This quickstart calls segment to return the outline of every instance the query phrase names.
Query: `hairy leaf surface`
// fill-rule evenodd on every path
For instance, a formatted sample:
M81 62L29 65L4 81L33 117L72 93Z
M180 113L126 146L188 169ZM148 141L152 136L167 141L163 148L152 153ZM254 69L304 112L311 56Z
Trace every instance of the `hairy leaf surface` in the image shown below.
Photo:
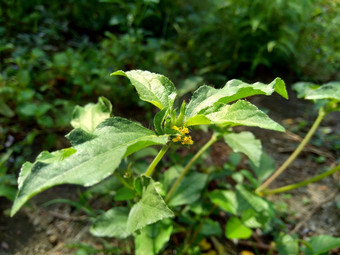
M250 165L257 177L258 181L262 183L265 180L275 171L275 163L272 157L263 152L262 152L260 161L258 166L255 166L257 165L251 163Z
M253 84L249 84L238 80L232 80L228 81L224 87L220 89L216 89L212 87L208 86L201 86L199 89L195 91L190 102L187 106L187 108L185 116L185 120L188 121L196 115L198 114L202 114L208 110L216 104L221 103L225 104L236 100L254 95L262 94L263 95L271 95L274 91L282 96L287 99L288 97L284 82L279 78L277 78L269 84L265 84L258 82Z
M224 210L231 213L231 214L236 215L238 210L238 203L235 192L228 190L214 190L208 194L208 196L212 203L217 205Z
M145 176L141 176L138 182L138 186L140 186L142 190L142 196L140 200L133 206L129 214L127 226L127 230L132 233L146 226L156 222L163 219L173 217L174 213L169 209L162 198L155 189L154 182L150 177Z
M166 220L159 221L142 229L140 234L135 237L136 251L136 255L154 255L159 253L165 244L169 241L173 227L171 219L164 219Z
M195 172L192 172L192 173L184 177L170 198L168 205L173 207L186 204L191 204L198 200L201 195L201 193L207 181L208 177L206 174L199 173Z
M332 99L339 100L340 102L340 82L330 82L321 86L319 85L307 82L300 82L293 85L293 89L298 92L298 97L312 100L327 99Z
M100 97L97 104L90 103L83 107L77 106L75 108L72 114L72 116L71 125L75 128L80 128L86 131L87 132L92 133L99 124L106 119L109 118L112 111L112 106L109 100L108 100L104 97Z
M339 100L340 102L340 82L332 82L327 84L326 84L314 90L312 90L308 91L306 95L306 99L332 99Z
M176 89L173 83L165 76L147 71L138 70L126 71L128 72L120 71L116 71L110 75L120 75L125 76L129 79L132 84L136 89L141 100L151 103L157 107L162 110L163 108L172 106L174 102L176 95Z
M320 87L320 85L317 85L313 83L309 82L298 82L294 84L293 83L292 87L297 93L298 98L305 98L306 94L307 96L308 91L316 89Z
M91 226L90 229L91 234L98 236L125 238L131 234L127 230L127 223L129 211L127 207L116 207L109 210L98 217Z
M261 111L255 106L247 101L240 100L235 103L231 105L227 105L223 107L218 111L214 113L211 113L205 116L212 124L225 125L235 126L239 125L248 126L253 126L268 129L284 132L286 130L282 126L277 123L269 118L265 113Z
M223 136L226 143L236 152L241 152L248 156L255 166L259 166L262 153L262 148L261 141L255 138L255 136L250 132L243 132L239 133L233 133L227 134Z
M42 191L53 186L66 183L90 186L97 183L113 173L120 163L122 158L136 151L148 146L158 144L165 144L168 140L168 135L158 136L153 132L134 122L121 118L116 117L107 119L99 125L91 135L81 129L76 129L67 135L76 152L72 154L68 150L65 158L59 155L65 153L64 150L52 153L48 153L44 152L46 156L40 156L32 166L28 165L19 182L20 187L11 212L13 216L17 211L28 199Z
M238 203L239 206L238 211L241 212L249 208L253 209L257 212L266 215L270 216L274 215L274 212L272 207L271 204L264 199L254 194L245 188L245 186L238 184L236 187L236 196Z

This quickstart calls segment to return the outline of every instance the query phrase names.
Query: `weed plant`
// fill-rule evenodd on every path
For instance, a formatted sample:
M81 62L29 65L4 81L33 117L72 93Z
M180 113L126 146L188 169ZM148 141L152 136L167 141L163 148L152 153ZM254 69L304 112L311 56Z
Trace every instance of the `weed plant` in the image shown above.
M265 234L271 236L275 243L270 248L269 254L277 250L281 255L306 254L323 254L340 246L340 238L325 235L315 236L308 240L301 240L296 236L290 236L285 231L284 225L272 203L263 196L292 190L322 179L340 170L340 165L332 166L329 170L304 181L273 189L268 189L269 184L288 167L306 145L326 115L340 109L340 87L338 81L321 86L309 83L299 83L294 86L300 97L315 101L319 109L319 115L305 138L283 165L274 172L271 159L262 151L261 142L249 131L237 133L232 130L234 126L253 126L281 132L286 131L281 125L270 119L267 115L244 98L255 95L270 95L275 92L288 100L285 84L279 77L268 84L260 83L249 84L238 80L229 80L221 90L204 85L197 89L189 102L183 101L180 105L176 100L177 92L173 83L165 76L147 71L133 70L128 72L118 71L111 74L127 77L135 88L140 99L153 105L159 109L153 120L153 130L149 129L136 122L120 117L111 117L112 105L106 98L100 97L97 104L90 103L83 107L78 106L74 109L71 125L75 128L66 136L72 147L52 152L42 151L33 163L27 162L22 166L18 181L18 191L11 212L12 217L33 196L53 186L64 184L75 184L87 187L101 183L112 195L112 208L106 211L89 213L92 219L90 231L93 235L120 238L134 238L135 254L158 254L169 245L171 236L182 236L180 241L174 249L181 254L202 254L202 243L212 239L223 252L222 237L230 239L250 239L255 229L259 229ZM250 168L234 171L240 161L239 154L234 154L224 169L194 167L207 150L218 140L224 140L233 151L248 156ZM179 160L164 169L159 166L166 153L179 147L189 148L196 142L191 135L191 129L204 126L210 128L211 138L186 162ZM147 165L137 162L149 155L154 155L154 159ZM162 145L158 151L149 150L152 145ZM220 217L218 212L224 213L225 217Z

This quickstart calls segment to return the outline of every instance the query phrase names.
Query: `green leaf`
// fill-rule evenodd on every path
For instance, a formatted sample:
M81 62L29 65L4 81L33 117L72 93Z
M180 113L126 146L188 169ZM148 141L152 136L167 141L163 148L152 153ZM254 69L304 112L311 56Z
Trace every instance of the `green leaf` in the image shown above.
M298 98L305 98L308 92L312 90L316 89L320 87L320 85L317 85L313 83L307 82L300 82L293 84L292 87L297 93Z
M115 190L117 190L122 187L123 183L122 185L121 181L114 175L110 177L89 188L88 188L86 192L90 194L107 195L113 195L115 194Z
M162 176L161 183L162 183L165 190L165 191L169 191L171 187L171 186L180 175L184 168L183 166L179 165L172 165Z
M228 221L226 225L225 234L227 238L232 239L246 239L250 237L252 233L252 230L249 228L243 225L241 221L236 217L231 217Z
M179 116L177 118L176 122L176 126L183 126L183 124L185 116L186 103L187 102L183 101L181 106Z
M240 100L235 103L231 105L227 105L223 107L218 111L205 116L213 123L211 124L237 126L235 125L252 126L284 132L286 130L282 126L277 123L269 118L265 113L261 111L255 106L247 101Z
M203 125L208 125L213 123L204 115L200 114L197 115L193 117L192 117L183 124L186 126Z
M173 207L186 204L191 204L198 200L201 195L201 193L204 188L207 181L208 176L205 174L194 172L192 172L192 173L185 176L180 183L170 198L169 202L168 200L168 205Z
M22 165L18 179L18 189L20 189L21 188L23 183L27 176L31 171L33 166L33 164L29 162L26 162Z
M228 159L228 164L229 164L233 167L237 167L240 163L242 159L242 154L240 153L233 152L229 154Z
M117 191L114 197L114 201L124 201L133 199L136 195L135 191L131 189L126 187L123 187L118 190Z
M15 197L17 190L15 188L8 185L0 184L0 197L6 197L8 200L13 201Z
M57 151L51 153L47 151L44 151L39 154L36 159L36 162L39 162L49 164L57 161L61 161L75 153L77 151L73 148L66 148L68 149L64 149ZM31 172L33 165L33 164L29 162L26 162L22 165L18 180L18 189L21 189L23 183L26 178Z
M242 132L240 133L230 133L223 136L226 143L232 148L234 152L241 152L248 156L253 163L257 166L259 166L262 153L262 148L261 141L255 138L255 136L250 132Z
M287 235L283 235L282 232L279 238L276 242L276 246L278 251L280 255L297 255L299 254L299 250L298 241L291 236Z
M157 112L154 118L154 126L156 133L160 135L160 134L164 134L163 125L164 122L169 112L169 108L165 108L158 112Z
M217 236L221 236L222 234L222 230L220 225L217 221L213 221L213 220L208 218L208 219L205 220L199 232L202 235L206 236L210 236L214 235Z
M208 196L212 203L217 205L224 210L234 215L238 214L237 213L238 203L235 192L231 191L221 190L214 190L208 194Z
M236 100L254 95L262 94L265 95L271 95L275 91L288 100L288 96L284 82L279 78L277 78L269 84L265 84L258 82L253 84L249 84L238 80L234 80L228 81L224 87L220 89L216 89L208 86L202 86L197 90L194 93L190 102L187 106L185 120L188 121L196 115L201 114L205 112L216 104L221 103L225 104Z
M131 234L127 230L127 223L129 210L125 207L117 207L112 209L111 209L104 213L98 217L96 219L91 226L90 229L91 234L98 236L125 238Z
M3 165L7 162L13 152L13 150L11 149L7 149L6 152L5 152L1 154L0 155L0 175L1 175L7 172L7 170L6 169L2 170L1 167Z
M250 228L259 228L263 227L265 222L266 222L266 218L264 217L262 217L261 213L256 212L254 209L250 208L247 209L241 212L241 218L244 225Z
M162 198L157 192L154 185L154 181L150 177L142 176L140 177L141 181L140 182L142 186L142 196L140 200L133 206L129 214L127 226L127 230L132 233L150 224L154 223L163 219L173 217L174 213L169 209Z
M329 99L334 99L340 101L340 82L330 82L321 86L319 85L307 82L300 82L293 85L293 89L296 90L299 98L303 98L312 100Z
M110 75L118 75L125 76L129 79L132 84L136 89L141 100L148 102L154 105L160 109L173 106L174 101L176 96L176 89L173 83L165 76L147 71L138 70L134 70L125 72L120 70L113 73Z
M251 167L254 171L259 181L262 182L265 180L274 172L275 168L275 163L272 157L265 153L262 153L259 165L257 166L251 163L250 165Z
M31 169L29 165L25 166L25 170L19 182L20 187L16 199L12 208L12 216L29 199L33 196L53 186L67 183L88 186L94 185L113 173L120 163L123 157L130 155L136 151L151 145L160 144L165 144L168 140L168 135L158 136L153 132L134 122L121 118L116 117L107 119L99 125L91 135L81 129L76 129L71 132L67 136L74 148L75 149L66 149L66 159L65 156L65 150L58 151L53 153L45 153L37 158ZM70 155L75 150L76 152Z
M255 211L263 214L264 215L273 216L274 214L273 208L271 206L269 202L246 189L244 186L240 184L236 186L236 195L239 207L238 210L241 212L245 210L246 209L251 208L255 210Z
M77 105L73 111L71 125L75 128L80 128L84 130L89 133L92 133L99 124L106 119L109 118L112 111L112 106L109 100L108 100L104 97L100 97L97 104L90 103L83 107L78 106Z
M253 173L247 170L243 169L239 171L241 172L240 173L245 177L246 177L252 186L253 187L258 187L259 185L259 184L258 180L254 177Z
M309 243L311 246L313 250L312 252L308 247L306 247L305 252L306 255L316 255L323 254L333 249L338 248L340 247L340 238L336 238L331 236L325 235L322 235L318 236L314 236L310 239Z
M173 229L172 221L168 219L164 219L166 220L159 221L151 225L149 225L142 229L140 234L135 237L135 243L136 247L135 250L137 255L153 255L158 254L169 240Z
M31 117L35 116L38 111L38 105L31 103L23 103L25 104L18 105L17 108L17 113L20 115L27 117Z
M305 98L314 100L317 99L334 99L340 101L340 82L333 82L322 85L318 88L317 89L308 91Z
M1 97L0 98L0 114L6 116L4 117L12 118L15 114L13 110L7 105Z

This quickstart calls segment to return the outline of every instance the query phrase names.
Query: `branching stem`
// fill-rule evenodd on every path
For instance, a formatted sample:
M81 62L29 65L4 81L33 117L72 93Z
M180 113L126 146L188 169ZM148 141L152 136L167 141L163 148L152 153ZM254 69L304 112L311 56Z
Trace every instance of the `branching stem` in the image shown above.
M323 173L306 180L301 182L275 189L270 189L261 191L261 194L265 195L270 194L272 194L284 192L298 188L310 184L308 183L313 183L325 178L326 177L333 174L338 171L340 170L340 165L337 166Z
M199 226L197 228L192 236L191 240L189 242L189 247L193 244L196 239L196 238L202 227L205 222L218 206L217 204L213 204L213 206L208 213L201 222Z
M190 169L191 167L198 158L215 142L216 142L218 138L217 137L215 134L213 134L209 141L200 149L188 163L183 170L181 174L177 179L166 196L165 198L165 202L168 202L171 196L176 189L179 184L185 175Z
M288 166L292 163L301 152L307 144L319 126L323 119L327 114L327 113L322 107L319 111L318 117L316 119L311 128L305 137L300 144L285 162L275 171L273 175L264 182L261 186L257 188L256 193L261 193L261 191L268 187L280 174L285 171Z

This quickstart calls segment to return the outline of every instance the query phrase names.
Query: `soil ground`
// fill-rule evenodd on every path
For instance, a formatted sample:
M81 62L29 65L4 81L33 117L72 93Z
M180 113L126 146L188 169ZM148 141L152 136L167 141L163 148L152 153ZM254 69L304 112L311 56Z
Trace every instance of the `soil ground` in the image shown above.
M74 254L75 250L66 246L74 243L82 243L96 248L101 248L106 244L119 245L116 240L97 238L92 236L88 233L89 223L83 213L75 210L68 204L54 204L47 207L41 207L42 203L58 198L64 198L78 200L75 186L66 185L53 188L42 193L31 200L30 207L25 207L13 218L6 216L6 210L12 205L7 201L0 198L0 212L4 212L0 217L0 255L41 255L45 254L60 255ZM288 229L293 233L297 233L301 237L305 237L322 234L332 235L333 236L340 237L340 195L339 191L340 175L335 174L321 181L290 192L269 197L285 215ZM286 101L277 97L260 97L252 98L251 101L263 109L269 109L269 115L286 127L288 131L294 130L301 124L302 120L308 120L306 127L299 129L297 133L280 133L259 129L246 129L253 131L256 137L262 140L264 150L274 158L277 166L284 162L302 138L300 135L307 131L316 115L311 104L298 100L292 94L290 100ZM322 170L327 166L334 166L340 157L340 152L329 148L327 142L320 145L309 145L299 157L270 187L278 187L309 178ZM321 128L327 129L328 135L334 135L335 139L340 139L340 113L333 113L325 119ZM213 149L218 156L223 160L225 146L216 144ZM133 255L132 251L126 252Z

